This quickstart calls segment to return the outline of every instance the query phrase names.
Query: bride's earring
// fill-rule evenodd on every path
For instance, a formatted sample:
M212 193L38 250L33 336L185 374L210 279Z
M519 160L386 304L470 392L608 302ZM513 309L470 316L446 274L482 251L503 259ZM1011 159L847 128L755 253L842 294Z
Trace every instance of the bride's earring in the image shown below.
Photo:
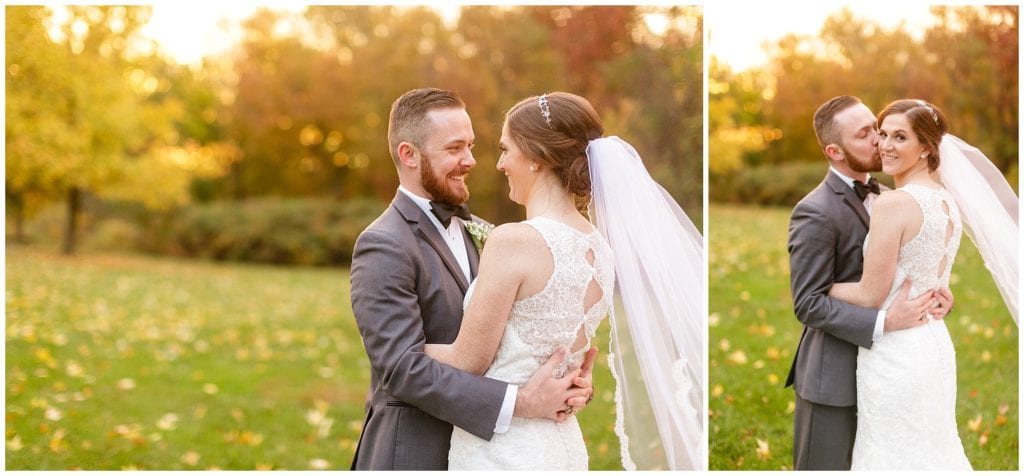
M538 165L534 164L530 166L530 171L535 172L537 171L537 166Z

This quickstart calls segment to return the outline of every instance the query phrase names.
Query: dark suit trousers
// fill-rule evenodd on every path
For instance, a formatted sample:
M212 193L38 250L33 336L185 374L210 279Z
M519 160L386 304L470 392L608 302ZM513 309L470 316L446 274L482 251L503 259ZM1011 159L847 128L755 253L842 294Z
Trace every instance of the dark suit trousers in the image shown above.
M840 407L814 403L803 399L794 393L796 401L794 424L794 469L799 470L849 470L851 466L852 453L856 429L856 406Z

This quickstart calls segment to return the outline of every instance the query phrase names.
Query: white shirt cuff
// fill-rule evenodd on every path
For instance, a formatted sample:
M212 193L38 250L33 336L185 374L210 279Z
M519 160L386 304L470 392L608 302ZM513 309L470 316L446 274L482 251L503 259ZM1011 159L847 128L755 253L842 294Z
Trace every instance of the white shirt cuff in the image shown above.
M494 433L501 434L506 433L509 429L514 411L518 390L518 386L509 384L506 389L505 397L495 425Z
M875 342L879 341L882 337L884 332L884 326L886 311L884 310L879 310L876 321L873 334L872 341Z

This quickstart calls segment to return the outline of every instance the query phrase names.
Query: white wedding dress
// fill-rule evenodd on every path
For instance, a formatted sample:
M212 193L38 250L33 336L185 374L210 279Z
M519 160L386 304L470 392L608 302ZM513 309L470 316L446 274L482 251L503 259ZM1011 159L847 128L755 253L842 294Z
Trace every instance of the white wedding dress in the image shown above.
M567 349L567 359L556 371L556 378L581 366L583 357L598 326L608 313L612 297L614 279L613 258L608 244L597 231L586 234L551 219L540 217L525 221L543 236L553 258L553 273L540 293L515 301L495 358L485 376L522 386L559 347ZM563 422L540 418L513 418L509 430L487 441L455 427L452 434L449 461L449 470L588 470L588 455L579 425L574 415ZM601 298L589 308L585 310L585 298L589 286L600 286ZM464 302L468 303L474 288L472 284Z
M931 320L926 325L888 333L870 349L859 348L857 364L857 430L852 459L852 470L971 470L957 430L955 406L957 389L955 351L944 320ZM958 250L962 229L960 214L956 204L947 191L909 184L897 189L912 196L922 210L924 219L919 233L900 248L892 286L882 308L888 309L907 276L912 279L911 298L927 290L948 287L951 269Z

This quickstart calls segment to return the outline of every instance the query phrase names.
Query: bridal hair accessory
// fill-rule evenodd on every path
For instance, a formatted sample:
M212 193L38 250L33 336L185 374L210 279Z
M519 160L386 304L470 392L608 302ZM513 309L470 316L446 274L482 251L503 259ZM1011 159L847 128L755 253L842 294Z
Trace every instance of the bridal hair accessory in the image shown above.
M651 177L635 149L620 138L612 136L590 140L586 150L592 186L590 217L611 248L614 259L615 286L614 305L608 314L611 333L608 356L609 367L615 380L616 434L619 438L622 466L628 470L706 470L705 449L707 438L704 425L707 409L704 399L704 378L706 315L703 303L706 290L704 278L703 237L675 200ZM637 223L645 225L639 233Z
M1003 175L980 150L948 133L943 135L938 149L942 159L938 169L943 184L959 208L966 233L976 246L999 291L1014 321L1018 323L1019 230L1018 225L1019 199Z
M546 94L541 94L538 99L538 103L541 113L549 127L551 127L551 114Z
M924 101L922 100L916 100L918 104L922 107L925 107L930 113L932 117L935 124L938 124L938 116L934 109Z

